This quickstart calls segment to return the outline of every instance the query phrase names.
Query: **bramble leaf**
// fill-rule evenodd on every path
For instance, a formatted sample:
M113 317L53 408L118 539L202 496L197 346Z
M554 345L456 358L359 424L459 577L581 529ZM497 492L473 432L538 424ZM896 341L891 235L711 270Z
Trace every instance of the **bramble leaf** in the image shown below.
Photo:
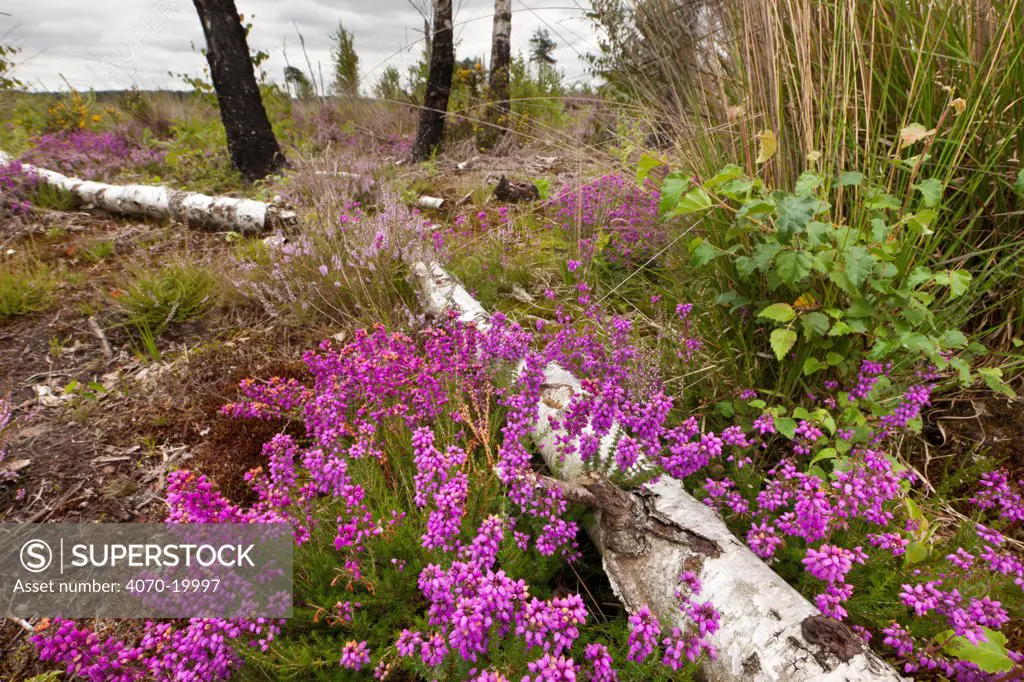
M795 437L796 423L794 419L786 417L775 417L773 421L776 429L782 435L791 440Z
M856 171L845 171L840 173L836 184L841 187L844 186L858 186L863 182L864 178L863 173Z
M816 198L807 196L787 195L777 194L777 208L778 217L776 224L777 239L782 243L788 243L794 234L803 230L814 216L820 202Z
M713 190L720 185L743 176L743 170L738 166L734 164L729 164L722 168L718 173L703 184L704 189Z
M822 177L818 174L811 171L805 171L798 178L794 190L797 195L812 195L815 191L822 183Z
M789 304L783 303L776 303L766 307L758 313L758 317L763 317L780 322L787 322L793 319L796 315L795 311Z
M776 259L776 271L780 279L787 284L794 284L808 275L813 264L813 257L804 251L796 251L786 250L779 254Z
M856 287L860 287L870 273L876 261L875 257L868 252L864 247L859 246L855 246L848 249L844 252L844 259L846 267L846 274L852 284Z
M905 147L925 139L934 135L936 131L935 129L927 130L920 123L913 123L900 130L900 147Z
M922 195L926 207L932 208L938 205L941 200L944 187L942 182L936 178L931 178L918 183L915 187Z
M663 162L650 154L644 153L641 157L637 164L636 176L638 185L643 185L644 182L651 170L663 164Z
M805 335L810 336L814 334L821 336L825 335L828 331L830 326L830 320L825 314L818 312L812 312L802 317L801 321L805 330Z
M671 215L677 215L691 213L709 208L713 205L713 201L710 195L702 188L698 187L691 190L679 200L675 207L671 212Z
M664 215L673 210L679 202L681 196L683 191L689 184L689 180L681 171L676 171L667 175L663 182L660 190L661 196L659 207L659 212Z
M807 376L827 367L829 366L813 357L808 357L803 364L803 375Z
M781 362L786 355L797 341L797 335L795 331L787 328L774 329L771 334L770 339L770 345L775 354L777 359Z
M698 267L705 265L715 259L721 253L713 245L701 239L699 244L695 246L692 253L693 257L692 264Z

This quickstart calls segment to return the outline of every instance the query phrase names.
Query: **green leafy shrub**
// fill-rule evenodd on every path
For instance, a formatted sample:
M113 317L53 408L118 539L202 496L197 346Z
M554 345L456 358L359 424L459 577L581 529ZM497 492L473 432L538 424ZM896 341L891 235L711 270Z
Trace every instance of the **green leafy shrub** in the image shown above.
M928 363L943 371L952 364L964 385L971 383L970 352L985 351L976 344L968 348L968 338L956 327L958 304L973 282L971 272L934 259L921 247L941 220L943 183L928 178L915 185L915 195L901 199L866 181L860 172L844 172L830 178L809 170L800 176L794 192L772 191L760 179L747 177L739 166L730 165L699 185L677 172L669 174L662 185L660 209L665 217L703 213L711 225L688 243L693 267L711 269L717 304L729 307L729 313L755 317L760 324L747 325L759 349L765 341L779 364L772 366L759 385L772 386L790 398L808 388L808 377L833 366L841 377L853 376L863 360L891 364L908 370Z

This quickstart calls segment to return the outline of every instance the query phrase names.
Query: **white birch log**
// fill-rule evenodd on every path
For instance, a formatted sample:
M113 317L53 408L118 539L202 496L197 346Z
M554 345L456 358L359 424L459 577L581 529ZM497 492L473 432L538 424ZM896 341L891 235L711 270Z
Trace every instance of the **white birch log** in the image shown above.
M703 675L713 682L729 680L778 680L786 682L880 680L893 681L903 678L873 652L843 623L825 616L783 580L730 532L717 513L688 494L679 481L664 475L641 491L625 491L611 483L604 475L585 471L578 457L562 457L555 444L558 434L548 426L551 418L560 419L572 396L583 391L580 382L564 369L553 364L546 369L534 440L552 471L576 493L567 496L595 507L595 520L589 533L602 555L604 569L615 593L631 613L646 605L657 615L664 629L687 625L675 596L682 570L694 570L703 584L699 599L711 602L721 614L721 629L710 639L718 651L718 659L702 661ZM436 264L415 263L413 269L427 313L438 316L454 309L461 320L487 325L487 312L457 281ZM601 446L604 462L615 440L615 426Z
M176 190L163 186L137 185L114 185L69 177L57 172L23 163L24 170L37 175L40 181L71 193L79 203L116 214L175 220L196 228L218 230L231 230L246 234L259 233L271 228L290 224L295 221L295 214L255 200L226 197L214 197L198 193ZM0 163L9 163L12 158L0 151Z
M418 198L417 203L420 207L432 209L440 209L444 202L443 198L429 196L427 195L423 195Z

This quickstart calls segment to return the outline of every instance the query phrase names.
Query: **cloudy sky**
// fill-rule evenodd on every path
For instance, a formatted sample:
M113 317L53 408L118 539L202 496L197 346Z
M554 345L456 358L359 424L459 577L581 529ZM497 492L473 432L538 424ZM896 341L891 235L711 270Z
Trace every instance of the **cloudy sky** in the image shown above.
M197 51L204 41L192 0L0 0L0 35L1 41L21 47L15 76L36 90L66 89L65 81L76 88L119 89L135 85L141 88L184 88L182 81L167 72L199 74L206 62ZM303 34L313 71L322 66L324 81L330 81L330 36L340 20L354 35L364 87L376 81L385 65L394 64L402 71L420 55L423 20L407 0L235 0L238 9L254 22L249 45L272 55L264 70L279 81L286 61L307 70L298 35ZM595 50L595 39L582 11L588 0L513 0L513 51L528 51L528 40L536 28L545 26L559 45L555 55L569 82L586 76L581 56ZM493 0L455 0L456 48L458 57L489 55ZM430 0L413 0L424 6Z

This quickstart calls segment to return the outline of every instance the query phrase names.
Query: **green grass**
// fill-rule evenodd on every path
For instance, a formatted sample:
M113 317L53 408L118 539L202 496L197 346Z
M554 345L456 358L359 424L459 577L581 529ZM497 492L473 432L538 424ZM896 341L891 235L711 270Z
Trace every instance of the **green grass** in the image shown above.
M77 201L74 195L70 192L64 189L40 182L29 198L31 204L36 207L58 211L69 211L74 209Z
M107 240L94 243L83 249L81 253L84 260L90 263L95 263L103 260L111 256L115 253L116 249L114 242L110 240Z
M30 264L6 265L0 266L0 320L46 309L50 305L53 291L57 283L55 278L49 268L42 264Z
M153 269L140 269L129 274L129 279L121 288L122 293L117 298L118 304L125 314L128 324L140 329L146 329L156 336L171 324L184 322L201 317L212 307L218 296L219 279L210 266L188 262L180 262Z

